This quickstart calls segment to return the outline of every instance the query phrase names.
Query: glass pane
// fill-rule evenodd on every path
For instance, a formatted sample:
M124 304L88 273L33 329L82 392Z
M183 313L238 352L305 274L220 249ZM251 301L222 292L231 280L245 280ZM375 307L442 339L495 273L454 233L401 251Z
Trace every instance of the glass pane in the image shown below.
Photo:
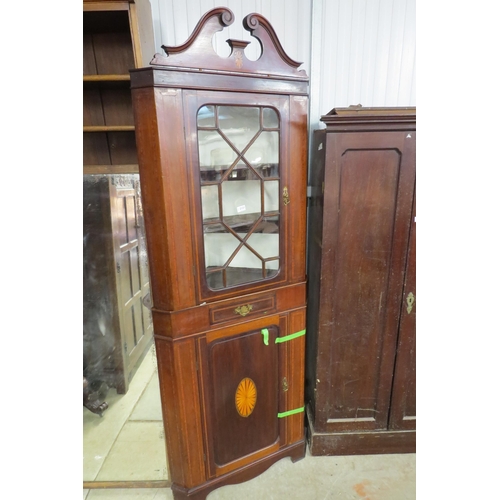
M219 204L218 185L210 185L201 187L202 209L202 215L204 220L216 218L217 220L219 217Z
M240 244L240 241L233 235L224 228L219 232L204 233L205 263L208 270L221 267L225 265L233 253Z
M252 247L259 255L265 259L279 256L279 234L272 234L254 233L248 238L247 242L248 246Z
M223 215L225 217L244 214L255 213L261 214L261 182L257 180L247 180L245 181L227 181L222 183L222 193Z
M279 181L264 181L264 202L265 212L273 212L279 210Z
M265 262L266 277L269 278L274 276L278 274L279 268L279 260L272 260Z
M233 260L230 264L227 270L227 286L232 286L244 283L258 280L263 278L262 268L263 264L262 260L252 253L247 247L243 246L238 252Z
M226 271L218 270L220 271L210 272L207 271L207 283L210 288L214 290L217 290L225 287L223 280L223 273Z
M198 112L197 121L198 127L215 127L215 113L214 106L203 106Z
M260 109L256 107L219 106L219 128L241 153L253 138L260 130Z
M279 217L277 214L276 216L264 217L260 223L259 223L254 231L255 233L274 234L279 232Z
M260 217L260 213L252 213L250 214L246 214L224 217L224 223L228 226L234 231L238 233L243 240L246 235L254 226Z
M279 150L279 132L262 132L245 154L245 158L257 171L261 177L278 176Z
M219 181L224 172L236 161L237 155L217 131L203 131L199 130L198 135L199 155L201 182L210 182Z
M280 197L279 186L280 137L278 113L272 108L212 105L200 108L198 119L198 135L202 214L204 223L203 227L207 284L213 290L264 279L267 275L275 275L279 267L279 249L280 245L279 218ZM205 129L213 126L213 130Z
M274 109L270 108L264 108L263 111L263 126L266 128L278 128L279 126L279 122L277 113Z

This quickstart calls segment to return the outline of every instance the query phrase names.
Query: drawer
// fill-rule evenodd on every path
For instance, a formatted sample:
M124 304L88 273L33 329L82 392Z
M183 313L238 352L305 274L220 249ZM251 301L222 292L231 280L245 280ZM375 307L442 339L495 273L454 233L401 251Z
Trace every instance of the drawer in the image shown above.
M276 297L274 293L260 298L245 302L238 300L233 301L229 304L221 305L210 308L210 324L216 324L239 319L243 317L245 318L269 313L274 313L276 310Z

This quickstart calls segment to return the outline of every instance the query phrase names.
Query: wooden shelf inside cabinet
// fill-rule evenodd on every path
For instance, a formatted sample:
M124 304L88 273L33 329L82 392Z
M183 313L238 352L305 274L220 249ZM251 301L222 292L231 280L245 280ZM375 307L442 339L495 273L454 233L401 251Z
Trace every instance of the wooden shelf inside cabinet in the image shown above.
M139 173L139 168L138 164L132 164L128 165L83 165L83 174L86 175L111 174L135 174Z
M84 75L83 80L84 84L87 83L93 83L120 82L130 82L130 75L117 74L109 75L102 75L97 74L93 75Z
M84 126L83 129L84 132L121 132L134 131L135 129L136 128L132 125L112 126L102 125L104 126Z

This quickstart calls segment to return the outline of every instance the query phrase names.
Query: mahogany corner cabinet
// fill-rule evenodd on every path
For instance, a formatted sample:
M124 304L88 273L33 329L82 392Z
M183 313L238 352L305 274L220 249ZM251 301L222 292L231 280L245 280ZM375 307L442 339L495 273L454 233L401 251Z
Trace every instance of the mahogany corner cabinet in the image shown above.
M297 461L305 455L304 408L306 293L305 255L306 247L306 212L308 77L297 62L287 56L269 22L259 14L248 14L243 21L244 28L260 42L262 53L256 61L245 58L246 41L228 39L231 54L222 58L212 49L212 36L234 22L233 12L221 7L205 13L184 45L164 48L166 55L156 54L147 68L130 70L143 205L150 266L154 329L170 476L175 499L204 499L214 488L251 479L285 456Z

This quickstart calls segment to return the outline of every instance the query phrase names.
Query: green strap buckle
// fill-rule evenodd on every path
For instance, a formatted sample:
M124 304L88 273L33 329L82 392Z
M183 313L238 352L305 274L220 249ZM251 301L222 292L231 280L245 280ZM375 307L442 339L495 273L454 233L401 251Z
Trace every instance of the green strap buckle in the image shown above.
M269 345L269 332L267 328L263 329L262 328L261 332L263 336L263 341L266 346Z
M278 418L282 418L286 417L303 412L305 407L304 406L302 407L297 409L286 411L287 412L278 413Z
M306 331L305 329L298 332L282 337L277 337L275 341L276 344L279 343L287 342L288 341L299 337L305 335Z

